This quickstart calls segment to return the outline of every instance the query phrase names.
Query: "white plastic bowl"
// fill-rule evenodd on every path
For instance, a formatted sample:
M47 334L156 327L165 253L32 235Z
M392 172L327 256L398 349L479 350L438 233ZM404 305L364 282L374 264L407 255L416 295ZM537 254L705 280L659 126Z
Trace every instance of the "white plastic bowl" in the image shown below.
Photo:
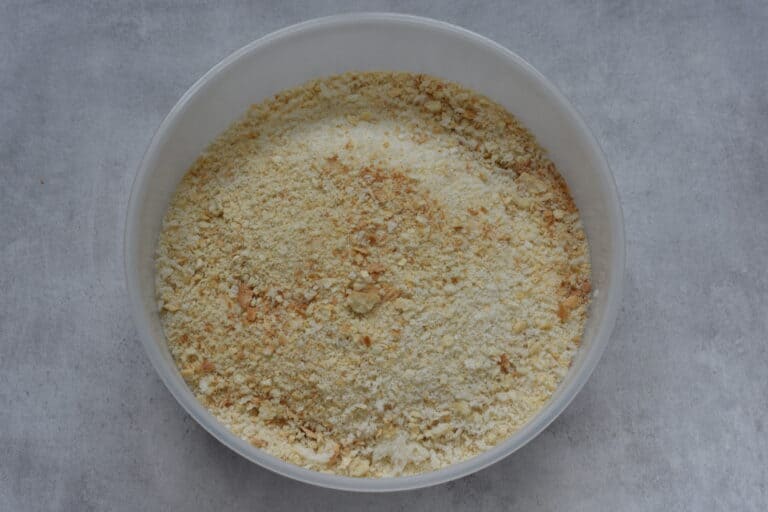
M126 277L132 311L144 348L165 385L194 419L217 439L242 456L270 470L297 480L330 488L359 491L392 491L426 487L469 475L513 453L537 435L559 415L587 381L608 342L620 304L624 267L624 242L623 221L614 181L598 144L575 110L550 82L520 57L486 38L453 25L418 17L390 14L352 14L312 20L277 31L238 50L211 69L187 91L160 125L137 172L129 203L125 236ZM581 345L568 374L547 405L526 425L503 443L469 460L432 472L408 477L361 479L320 473L289 464L258 449L233 435L196 400L177 370L167 348L155 299L153 256L164 213L179 181L199 154L223 129L245 112L248 106L307 80L350 70L398 70L427 73L471 87L505 106L530 129L549 154L568 183L583 220L591 249L592 281L595 292Z

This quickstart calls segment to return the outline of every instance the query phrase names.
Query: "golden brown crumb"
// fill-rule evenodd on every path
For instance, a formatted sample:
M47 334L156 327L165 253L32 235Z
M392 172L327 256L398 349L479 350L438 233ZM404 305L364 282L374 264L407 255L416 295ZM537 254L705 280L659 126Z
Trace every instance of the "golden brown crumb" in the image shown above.
M241 308L246 309L250 303L252 298L253 294L252 290L245 285L241 283L238 288L237 301Z
M263 440L256 436L252 436L249 440L250 443L254 446L258 448L263 448L267 446L267 443Z
M510 362L508 356L504 353L502 353L499 358L498 364L502 373L507 374L510 372Z
M559 304L558 315L561 321L567 320L570 314L570 312L578 306L580 302L579 296L574 294L575 295L571 295Z

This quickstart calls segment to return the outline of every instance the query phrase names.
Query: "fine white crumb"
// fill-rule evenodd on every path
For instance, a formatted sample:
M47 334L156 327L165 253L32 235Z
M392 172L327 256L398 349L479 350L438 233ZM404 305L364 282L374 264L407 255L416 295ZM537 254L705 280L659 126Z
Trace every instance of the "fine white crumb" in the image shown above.
M425 75L381 72L350 73L313 81L252 107L201 155L181 182L165 217L156 255L156 287L163 326L176 364L198 399L234 433L281 459L315 470L360 477L407 475L438 469L478 454L509 437L542 408L565 375L581 338L590 294L590 271L587 241L566 185L529 132L501 106L460 86Z

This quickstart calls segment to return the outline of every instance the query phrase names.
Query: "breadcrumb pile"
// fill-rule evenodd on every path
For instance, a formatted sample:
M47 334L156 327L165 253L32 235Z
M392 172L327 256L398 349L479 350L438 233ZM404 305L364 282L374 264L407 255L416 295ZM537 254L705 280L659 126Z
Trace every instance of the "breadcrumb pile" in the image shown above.
M156 290L168 345L182 376L202 403L234 433L275 456L313 470L360 477L399 476L435 470L478 454L509 437L541 409L566 373L580 341L590 294L588 245L576 209L562 178L528 131L501 106L461 86L426 75L390 72L347 73L315 80L254 106L209 146L182 180L166 214L156 256Z

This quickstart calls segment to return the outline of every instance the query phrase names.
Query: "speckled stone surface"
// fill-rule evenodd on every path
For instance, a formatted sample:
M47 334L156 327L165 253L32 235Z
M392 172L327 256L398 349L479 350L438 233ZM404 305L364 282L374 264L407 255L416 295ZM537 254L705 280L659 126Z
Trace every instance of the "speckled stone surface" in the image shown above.
M0 1L0 510L267 510L271 511L326 510L764 510L768 509L768 6L764 1L711 2L571 1L480 2L330 1L304 2L36 2ZM353 10L397 11L436 17L484 34L519 53L556 83L582 113L603 146L615 174L626 217L628 264L625 299L611 345L585 389L551 427L515 455L473 476L427 490L385 495L358 495L313 488L270 473L231 453L196 425L166 391L144 355L128 312L122 272L122 231L129 188L139 160L159 122L189 85L229 52L273 30L311 17Z

